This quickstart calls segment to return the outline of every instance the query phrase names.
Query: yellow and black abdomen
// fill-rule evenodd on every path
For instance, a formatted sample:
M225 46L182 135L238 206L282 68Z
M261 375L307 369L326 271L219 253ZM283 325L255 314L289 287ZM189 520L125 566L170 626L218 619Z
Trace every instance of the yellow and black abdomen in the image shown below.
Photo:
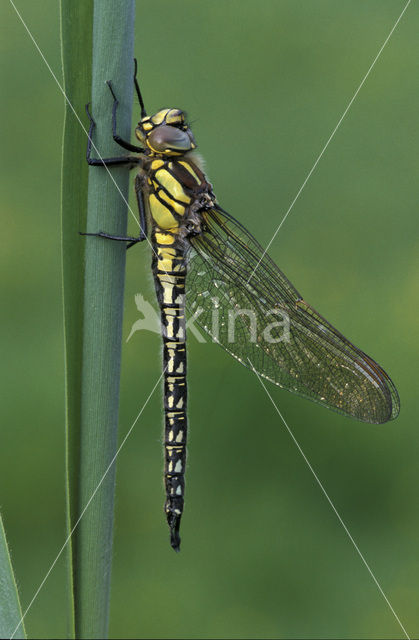
M180 543L179 530L184 501L184 476L186 460L187 418L186 347L185 300L186 263L183 249L178 246L174 235L155 230L153 240L153 247L157 255L153 255L153 268L157 297L161 312L161 323L163 343L164 398L165 428L164 446L165 450L165 465L164 469L166 494L165 511L171 534L171 545L177 551Z
M198 189L202 183L203 174L185 161L165 161L156 159L152 161L147 175L149 215L151 220L153 256L152 265L158 302L160 307L163 344L165 435L164 443L165 453L165 466L164 470L166 495L165 510L171 534L171 546L178 551L180 542L179 529L184 503L184 476L186 461L187 426L186 333L185 308L185 285L187 270L184 230L191 204L195 201L193 188Z

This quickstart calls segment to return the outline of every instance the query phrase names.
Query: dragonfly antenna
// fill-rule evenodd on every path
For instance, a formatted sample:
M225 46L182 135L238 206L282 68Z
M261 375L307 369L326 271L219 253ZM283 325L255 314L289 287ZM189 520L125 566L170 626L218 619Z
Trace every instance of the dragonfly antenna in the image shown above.
M144 104L139 85L137 78L137 71L138 67L136 58L134 58L135 69L134 72L134 81L137 94L141 108L141 118L143 118L147 116Z

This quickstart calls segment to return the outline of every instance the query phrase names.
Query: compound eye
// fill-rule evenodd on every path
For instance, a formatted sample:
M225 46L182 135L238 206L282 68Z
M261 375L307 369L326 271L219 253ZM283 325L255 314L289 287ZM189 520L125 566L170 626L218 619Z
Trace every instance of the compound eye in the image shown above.
M147 141L151 149L158 153L171 152L169 151L182 152L186 152L192 148L192 143L188 133L176 127L169 125L162 125L156 128L147 136Z

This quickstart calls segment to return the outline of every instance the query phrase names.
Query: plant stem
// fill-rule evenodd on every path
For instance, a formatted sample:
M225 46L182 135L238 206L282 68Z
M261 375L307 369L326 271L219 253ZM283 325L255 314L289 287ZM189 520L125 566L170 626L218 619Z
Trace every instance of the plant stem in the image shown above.
M90 95L92 78L93 0L61 0L60 9L63 77L65 93L70 103L65 102L65 113L63 143L61 217L62 231L63 312L64 318L66 405L66 496L67 506L66 519L67 537L76 523L79 501L79 465L81 422L81 380L83 345L84 276L85 244L80 241L79 230L86 229L88 178L88 166L83 160L86 148L86 135L71 108L72 105L82 122L87 126L84 105ZM74 581L74 574L76 563L78 537L76 533L74 539L70 537L67 549L68 583L68 637L75 638Z
M83 295L80 307L68 312L81 319L81 333L73 335L71 341L66 340L67 364L72 360L73 349L82 356L78 365L76 357L71 364L72 371L67 378L72 384L67 384L69 475L69 527L74 527L83 512L82 517L73 535L73 576L75 635L84 638L107 638L111 568L115 475L115 464L111 464L116 452L125 260L125 244L92 237L82 238L76 233L76 237L64 238L64 262L67 242L85 247ZM134 1L95 0L93 15L92 113L95 120L94 143L102 157L124 155L124 151L113 142L111 124L112 98L105 80L111 80L120 103L118 110L118 133L125 139L129 138L130 130L133 81ZM93 233L101 230L118 235L126 235L128 186L129 178L127 168L110 169L119 191L104 167L89 167L87 226L80 229ZM77 38L71 43L74 51L83 43ZM77 158L80 165L85 162L84 153ZM74 268L79 275L81 267L79 262ZM78 212L73 210L73 216L77 219ZM67 284L71 278L67 271ZM76 299L74 290L71 300Z

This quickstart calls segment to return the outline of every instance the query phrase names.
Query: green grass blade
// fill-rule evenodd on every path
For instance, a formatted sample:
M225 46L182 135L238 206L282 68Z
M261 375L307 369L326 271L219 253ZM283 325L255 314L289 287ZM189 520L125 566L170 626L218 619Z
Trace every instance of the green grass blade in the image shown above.
M20 622L22 614L17 587L13 571L4 528L2 519L0 514L0 638L9 638L13 635L14 638L19 639L26 638L23 622Z
M83 160L86 147L86 135L68 103L66 101L63 146L62 183L62 259L63 279L66 388L66 466L67 534L68 536L77 518L79 502L79 462L81 433L81 384L83 333L84 243L80 241L79 231L86 228L88 180L88 166ZM90 98L91 84L93 18L93 0L61 0L61 37L64 86L67 97L86 127L85 103ZM77 555L77 536L69 540L67 557L68 569L68 637L75 638L74 579L74 571Z
M127 209L124 200L106 170L100 166L89 169L86 224L81 213L86 204L85 161L86 136L73 153L65 148L73 144L69 129L65 136L63 183L63 238L67 376L69 527L74 527L83 512L82 517L72 537L72 584L74 596L74 627L76 637L103 638L107 636L111 568L115 465L106 472L116 452L125 258L125 244L95 238L81 238L77 232L85 229L90 232L102 230L119 235L126 235ZM129 139L133 85L134 0L116 3L111 0L102 0L94 2L93 21L93 46L84 59L78 59L79 70L70 56L78 54L78 47L91 42L91 35L85 32L86 43L69 28L69 37L63 37L64 70L67 66L78 91L77 98L84 103L91 100L96 126L93 140L102 157L125 155L124 151L113 142L111 134L112 98L105 81L111 79L120 102L118 110L118 134ZM111 169L112 175L124 197L128 197L129 174L126 168ZM93 51L92 85L82 98L77 75L86 72ZM64 28L64 12L71 12L76 3L62 0ZM73 193L80 188L73 181L80 179L83 195Z

